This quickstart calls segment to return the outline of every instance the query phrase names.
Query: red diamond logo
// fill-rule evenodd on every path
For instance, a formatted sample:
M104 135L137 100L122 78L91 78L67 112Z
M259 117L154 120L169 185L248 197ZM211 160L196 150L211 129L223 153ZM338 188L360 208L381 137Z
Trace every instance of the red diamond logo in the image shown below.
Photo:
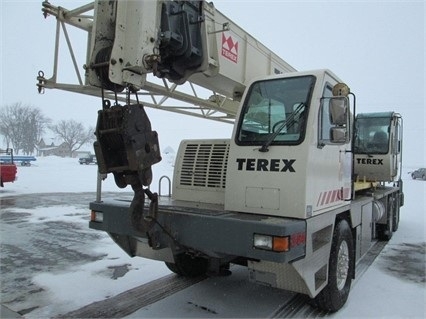
M223 32L222 34L222 56L235 63L239 62L238 61L238 41L234 40L229 34L228 38Z

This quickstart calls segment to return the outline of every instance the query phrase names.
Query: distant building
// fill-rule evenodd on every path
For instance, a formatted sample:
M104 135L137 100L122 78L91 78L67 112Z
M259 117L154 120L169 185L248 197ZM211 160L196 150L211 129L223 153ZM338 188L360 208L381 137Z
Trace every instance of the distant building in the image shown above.
M38 144L38 148L37 155L42 157L47 156L51 156L68 157L69 155L68 148L67 148L65 143L56 146L53 142L49 145L46 144L42 138ZM72 157L76 157L77 156L77 152L73 152Z

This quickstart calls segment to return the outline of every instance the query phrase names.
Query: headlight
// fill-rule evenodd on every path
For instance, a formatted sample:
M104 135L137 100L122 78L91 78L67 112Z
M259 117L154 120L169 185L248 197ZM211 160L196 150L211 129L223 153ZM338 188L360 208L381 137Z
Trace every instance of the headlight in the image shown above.
M258 249L272 250L273 240L272 241L272 236L256 234L254 234L254 242L253 246Z
M289 237L285 236L286 237L257 234L254 234L253 241L253 247L257 249L261 249L266 250L278 252L284 252L289 251L290 247L290 244Z

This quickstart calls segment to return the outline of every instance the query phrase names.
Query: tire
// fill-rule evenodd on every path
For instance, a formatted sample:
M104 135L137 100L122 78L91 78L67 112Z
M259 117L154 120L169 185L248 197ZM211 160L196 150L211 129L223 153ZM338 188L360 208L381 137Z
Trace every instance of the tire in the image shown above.
M411 174L412 179L416 179L415 174Z
M395 216L395 203L394 198L390 196L388 199L387 214L387 223L385 224L378 225L378 236L379 240L385 241L389 241L392 238L394 226Z
M208 267L208 260L204 258L198 257L193 257L187 254L182 254L175 256L175 263L165 262L166 266L173 272L181 276L188 277L197 277L206 274Z
M347 221L345 220L341 220L336 224L334 232L329 261L328 284L317 296L314 301L317 307L324 311L337 312L346 302L350 291L352 279L354 276L354 248L352 231Z
M181 275L182 275L179 271L179 270L175 263L167 262L165 262L165 264L169 270L176 274Z

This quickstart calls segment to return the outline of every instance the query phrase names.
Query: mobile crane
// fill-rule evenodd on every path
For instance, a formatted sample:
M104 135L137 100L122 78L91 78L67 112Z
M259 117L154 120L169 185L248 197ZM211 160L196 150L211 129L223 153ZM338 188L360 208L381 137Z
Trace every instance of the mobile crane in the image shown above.
M70 10L43 2L43 13L57 18L57 35L63 28L78 80L76 84L57 82L58 58L54 59L54 76L48 80L40 70L37 83L40 93L47 87L102 97L102 108L98 113L95 148L100 178L111 172L119 188L131 186L135 194L131 201L101 200L99 186L97 199L90 204L91 214L90 228L105 231L127 254L163 261L173 272L185 276L196 276L207 273L227 274L231 263L247 266L252 281L309 295L320 309L338 311L347 300L356 265L377 239L389 240L398 227L400 209L404 200L401 179L402 117L396 112L356 114L355 96L335 74L328 70L299 72L260 43L205 1L116 1L98 1ZM146 106L234 124L231 139L187 140L181 142L175 163L172 197L162 197L148 190L152 179L151 166L161 160L158 138L145 111ZM66 24L87 31L88 41L83 81L74 56ZM202 98L194 90L197 86L214 91L210 97ZM55 57L58 57L59 35L56 36ZM189 82L190 92L181 89ZM147 96L152 99L141 102Z

